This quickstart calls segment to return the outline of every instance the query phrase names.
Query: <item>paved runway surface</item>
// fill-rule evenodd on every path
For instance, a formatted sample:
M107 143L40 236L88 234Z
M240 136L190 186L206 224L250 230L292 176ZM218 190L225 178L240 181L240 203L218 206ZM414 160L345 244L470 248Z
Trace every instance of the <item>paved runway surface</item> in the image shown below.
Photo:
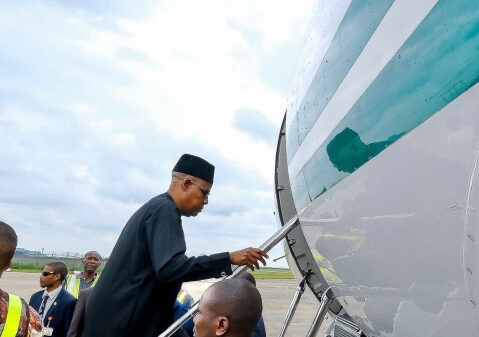
M257 280L257 286L262 296L263 302L263 315L266 327L267 337L274 337L278 336L280 330L284 319L289 307L298 283L296 280ZM28 301L31 295L40 289L39 284L39 274L9 272L5 272L0 281L0 289L11 292L22 297ZM305 292L299 304L294 317L287 331L286 336L291 337L297 337L306 336L307 332L319 306L318 301L311 295ZM201 281L184 283L183 288L189 292L195 300L198 300L203 292L214 280ZM319 330L317 336L322 337L333 320L329 313L325 319L322 329Z

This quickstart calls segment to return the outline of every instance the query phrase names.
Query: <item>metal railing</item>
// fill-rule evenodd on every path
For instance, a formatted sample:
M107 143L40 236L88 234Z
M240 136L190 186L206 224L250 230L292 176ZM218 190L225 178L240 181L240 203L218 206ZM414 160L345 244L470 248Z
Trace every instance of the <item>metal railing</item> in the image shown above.
M305 289L306 284L307 274L300 283L297 288L292 301L289 309L286 316L279 335L277 336L280 337L284 337L287 329L293 317L300 300Z
M294 217L286 224L282 227L264 243L258 248L266 252L267 252L283 239L286 235L299 225L298 217ZM171 336L189 320L195 316L198 310L198 301L191 309L180 318L176 321L167 329L163 333L158 336L160 337L167 337ZM242 273L248 268L246 266L242 266L235 269L232 275L226 278L228 279L238 277Z

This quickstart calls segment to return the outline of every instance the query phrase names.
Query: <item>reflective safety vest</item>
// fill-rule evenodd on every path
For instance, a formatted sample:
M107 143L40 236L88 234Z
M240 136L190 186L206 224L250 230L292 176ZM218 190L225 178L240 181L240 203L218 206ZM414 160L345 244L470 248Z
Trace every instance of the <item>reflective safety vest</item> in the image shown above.
M191 307L194 303L194 300L190 294L185 290L181 289L178 295L176 300L181 304L184 305Z
M77 274L72 274L67 276L67 280L65 288L65 290L72 294L74 297L78 299L80 291L80 288L81 278L77 278ZM94 287L98 281L99 277L99 275L98 274L95 278L91 287Z
M15 295L9 294L9 300L7 316L6 320L1 337L15 337L18 332L21 319L22 307L23 305L21 299Z

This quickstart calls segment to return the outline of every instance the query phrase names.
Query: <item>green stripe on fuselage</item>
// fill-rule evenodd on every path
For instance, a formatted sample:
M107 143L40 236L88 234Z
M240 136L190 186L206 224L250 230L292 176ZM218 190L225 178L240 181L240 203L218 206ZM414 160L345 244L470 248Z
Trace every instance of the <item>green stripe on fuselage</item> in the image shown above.
M347 74L387 12L394 0L353 0L350 5L317 71L315 76L302 101L288 131L289 133L287 148L288 148L288 160L292 157L321 114L331 98Z
M415 128L478 82L479 78L479 9L476 1L443 0L438 3L343 119L305 165L300 173L292 180L291 184L297 209L302 209L310 202L346 177L382 151L406 133Z

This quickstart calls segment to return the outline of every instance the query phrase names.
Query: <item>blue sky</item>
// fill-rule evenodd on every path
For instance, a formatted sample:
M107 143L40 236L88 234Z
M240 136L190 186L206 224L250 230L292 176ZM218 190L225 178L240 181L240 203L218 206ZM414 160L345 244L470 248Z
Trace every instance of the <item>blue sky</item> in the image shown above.
M150 198L167 190L171 170L179 156L185 152L201 156L216 165L216 177L209 204L197 218L183 218L189 255L208 254L259 245L277 230L277 223L274 215L273 182L275 146L301 48L305 41L315 1L175 1L92 1L5 1L0 4L0 185L0 219L12 225L18 231L20 247L61 252L82 252L93 250L109 255L123 226L134 211ZM283 255L282 249L277 248L271 254L274 258ZM284 260L270 266L286 266Z

